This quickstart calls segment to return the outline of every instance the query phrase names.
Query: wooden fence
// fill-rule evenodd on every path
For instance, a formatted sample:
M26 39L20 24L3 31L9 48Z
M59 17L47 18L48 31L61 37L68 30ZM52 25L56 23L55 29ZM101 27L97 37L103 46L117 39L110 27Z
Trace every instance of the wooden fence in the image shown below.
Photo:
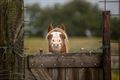
M97 53L98 52L90 52L92 53L87 52L83 52L81 53L76 53L60 54L43 54L35 56L28 56L28 67L30 71L33 75L35 79L40 80L103 80L103 75L102 77L103 72L102 65L102 59L101 61L102 54L101 52Z
M23 34L24 33L23 28L24 24L23 9L23 0L0 0L0 80L111 80L111 69L110 53L110 12L108 11L103 12L103 42L102 51L100 52L81 52L77 53L61 54L42 54L34 56L29 56L27 57L23 56L23 46L24 41Z

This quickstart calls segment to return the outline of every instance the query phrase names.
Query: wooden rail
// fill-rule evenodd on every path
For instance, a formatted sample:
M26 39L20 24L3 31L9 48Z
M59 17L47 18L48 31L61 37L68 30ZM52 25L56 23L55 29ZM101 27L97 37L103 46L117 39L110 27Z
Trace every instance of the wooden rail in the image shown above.
M27 57L28 68L29 70L33 75L36 80L42 80L40 79L47 80L102 80L102 65L101 61L102 62L101 58L102 54L101 52L80 52L78 53L59 54L48 54L32 55Z
M78 68L82 67L80 68L85 67L83 68L88 67L100 67L101 63L100 65L101 61L100 63L101 56L99 56L103 53L91 53L87 52L89 53L85 52L87 53L77 53L61 54L45 54L34 56L28 56L28 63L30 68L34 68L49 67L54 67L52 68L57 67L65 67L63 68L68 67L68 68L71 67L80 67Z

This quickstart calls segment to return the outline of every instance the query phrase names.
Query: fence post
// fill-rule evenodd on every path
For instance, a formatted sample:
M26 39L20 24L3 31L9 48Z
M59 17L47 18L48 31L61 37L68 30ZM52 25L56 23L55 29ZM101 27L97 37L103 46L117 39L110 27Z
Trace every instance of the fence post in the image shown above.
M103 35L102 33L103 37L102 36L103 40L103 44L102 42L103 46L103 64L102 62L103 66L103 77L104 79L102 80L111 80L111 60L110 47L110 11L103 11L102 15L103 13Z
M118 43L119 53L118 51L119 55L119 62L118 60L119 64L119 71L120 69L120 0L119 1L119 20L118 25L119 23L118 28ZM119 72L119 80L120 78L120 70Z
M23 46L24 48L23 43L24 39L23 38L23 28L24 24L23 15L23 0L0 0L0 80L23 80L24 76L24 67L23 58L19 55L23 55Z

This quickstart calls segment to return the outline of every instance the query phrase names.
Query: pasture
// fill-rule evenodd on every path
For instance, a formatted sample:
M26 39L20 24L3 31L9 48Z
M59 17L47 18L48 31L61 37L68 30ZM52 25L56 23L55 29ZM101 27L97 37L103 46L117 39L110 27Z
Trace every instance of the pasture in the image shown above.
M81 47L83 50L83 48L87 50L97 50L101 45L101 41L100 43L101 39L99 38L91 38L79 37L75 37L73 38L69 38L69 42L68 43L69 47L69 51L72 52L79 52L80 50ZM30 53L31 53L31 54L39 50L40 49L41 49L46 52L47 50L48 52L47 47L47 40L45 38L31 37L32 38L28 37L30 38L26 37L25 38L24 47L29 49L25 52Z

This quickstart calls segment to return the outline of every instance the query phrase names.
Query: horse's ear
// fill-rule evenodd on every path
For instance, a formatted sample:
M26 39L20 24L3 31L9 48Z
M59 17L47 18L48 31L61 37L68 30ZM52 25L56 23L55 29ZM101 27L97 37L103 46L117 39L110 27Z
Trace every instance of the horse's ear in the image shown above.
M64 30L65 30L65 25L63 24L61 24L60 28Z
M53 28L52 24L51 23L48 27L48 32L50 32Z

